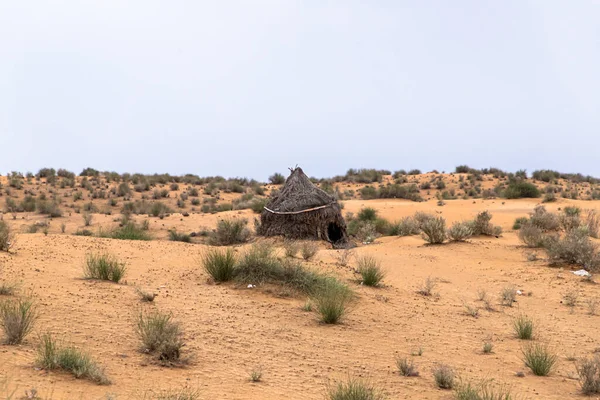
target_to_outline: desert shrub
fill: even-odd
[[[500,293],[500,297],[502,305],[506,306],[511,307],[516,300],[517,291],[515,287],[513,286],[508,286],[504,288],[503,288],[501,292]]]
[[[420,286],[418,290],[417,289],[417,293],[427,297],[432,295],[433,294],[433,290],[436,286],[438,281],[434,278],[430,277],[428,277]]]
[[[300,249],[300,245],[297,241],[293,240],[286,239],[283,244],[284,250],[286,257],[293,258],[296,256]]]
[[[169,390],[161,391],[157,393],[153,393],[151,397],[145,398],[144,396],[144,400],[199,400],[201,399],[199,390],[187,387],[182,388],[184,389],[173,390]]]
[[[556,171],[550,170],[537,170],[532,173],[532,178],[538,180],[546,182],[550,182],[560,177],[560,173]]]
[[[566,233],[561,237],[549,237],[545,243],[545,247],[550,263],[554,265],[563,263],[570,264],[579,265],[588,270],[594,270],[598,267],[600,260],[597,250],[597,246],[589,239],[587,228],[584,227],[572,230]]]
[[[265,208],[267,202],[266,199],[260,198],[254,198],[250,203],[250,207],[254,213],[260,214],[264,210],[264,206]]]
[[[371,243],[378,237],[377,229],[374,223],[370,221],[364,222],[358,221],[357,227],[354,236],[361,242],[366,244]]]
[[[36,202],[35,198],[30,195],[26,195],[28,196],[25,196],[20,205],[20,207],[23,211],[28,212],[32,212],[36,210]]]
[[[119,184],[117,190],[117,195],[120,197],[128,196],[131,195],[131,189],[128,183],[124,182],[123,182]]]
[[[576,365],[577,372],[578,374],[582,392],[586,395],[596,394],[600,394],[600,356],[596,356],[593,358],[580,360]]]
[[[412,360],[410,360],[406,357],[402,358],[398,357],[396,360],[396,365],[400,374],[407,377],[412,377],[419,376],[419,373]]]
[[[534,209],[530,216],[529,220],[530,224],[539,228],[545,231],[554,231],[560,229],[560,223],[558,218],[554,213],[548,212],[544,206],[538,205]]]
[[[310,241],[306,241],[301,244],[300,248],[300,252],[302,256],[303,259],[307,261],[311,260],[315,257],[319,250],[319,245],[315,242]]]
[[[513,320],[513,328],[517,337],[523,340],[533,340],[533,335],[534,323],[532,319],[525,315],[520,315]]]
[[[529,223],[527,223],[520,228],[518,235],[519,239],[525,243],[528,247],[533,248],[544,247],[548,236],[538,227]]]
[[[14,235],[11,231],[11,229],[7,222],[0,220],[0,251],[4,251],[8,252],[14,244]]]
[[[542,200],[543,203],[554,202],[557,200],[555,193],[551,192],[547,193],[545,193]]]
[[[390,224],[388,234],[392,236],[407,236],[419,234],[420,230],[418,224],[412,217],[405,217],[400,220]]]
[[[559,358],[553,353],[552,353],[546,345],[538,343],[532,343],[522,349],[523,360],[526,366],[537,376],[548,376],[555,366]]]
[[[510,400],[514,399],[510,389],[504,386],[494,386],[491,381],[483,381],[479,383],[465,382],[460,382],[455,389],[454,399],[459,400]]]
[[[179,189],[179,185],[176,183],[171,183],[170,186],[170,190],[173,191],[178,191]]]
[[[348,378],[346,382],[340,382],[327,388],[327,400],[381,400],[385,399],[385,396],[380,389],[371,383],[361,379],[352,378]]]
[[[521,181],[516,181],[510,183],[504,192],[504,196],[508,199],[529,198],[536,198],[540,196],[540,192],[538,188],[533,184],[529,182]]]
[[[106,234],[103,233],[99,236],[105,237],[109,237],[114,239],[127,240],[139,240],[148,241],[153,239],[143,227],[138,225],[132,221],[129,221],[122,226],[111,231]]]
[[[360,196],[361,194],[361,199],[366,200],[377,199],[378,195],[377,189],[371,186],[365,186],[359,190]]]
[[[327,280],[332,279],[312,271],[306,268],[299,262],[287,259],[281,262],[279,282],[288,288],[309,295],[319,289]]]
[[[334,279],[326,279],[322,284],[317,287],[312,294],[311,298],[316,307],[316,309],[320,315],[323,323],[330,324],[336,324],[342,319],[346,312],[350,301],[352,297],[352,292],[347,286]]]
[[[174,362],[180,360],[180,351],[184,344],[181,339],[182,333],[181,329],[178,323],[174,321],[172,315],[158,311],[154,311],[147,314],[141,313],[138,315],[136,323],[136,331],[141,343],[140,351],[155,355],[161,362]]]
[[[522,228],[523,226],[529,222],[529,219],[526,217],[518,217],[517,219],[516,217],[514,224],[513,223],[513,228],[514,230],[518,230]]]
[[[585,223],[588,229],[588,236],[595,238],[600,238],[600,218],[595,210],[588,210]]]
[[[454,370],[450,366],[443,364],[436,366],[433,370],[433,375],[437,386],[442,389],[452,389],[454,386],[454,382],[455,374]]]
[[[430,244],[440,244],[444,242],[446,238],[446,234],[445,219],[442,217],[434,217],[424,221],[424,222],[420,224],[420,228],[422,233],[422,236],[425,241]]]
[[[73,347],[62,347],[54,340],[50,334],[44,334],[39,345],[37,350],[38,354],[37,361],[38,366],[47,370],[63,370],[68,372],[79,379],[87,379],[97,384],[103,385],[110,384],[110,381],[105,374],[103,369],[97,365],[88,353],[79,350]]]
[[[21,298],[16,300],[7,300],[0,303],[0,323],[6,337],[5,343],[11,345],[22,343],[23,339],[30,333],[33,328],[38,317],[38,315],[32,299]]]
[[[189,243],[191,242],[191,238],[190,234],[182,233],[177,232],[175,229],[171,229],[173,230],[169,230],[169,240],[182,242]]]
[[[93,214],[86,212],[82,215],[84,221],[84,225],[86,226],[90,226],[93,220]]]
[[[275,173],[268,178],[270,183],[278,185],[284,184],[286,179],[285,178],[282,174],[278,173]]]
[[[54,201],[38,200],[36,204],[36,209],[39,214],[49,215],[51,217],[62,217],[62,212],[58,205],[58,203]]]
[[[85,278],[90,279],[106,280],[118,283],[124,275],[126,270],[126,266],[116,256],[106,253],[95,254],[91,253],[86,255],[85,265],[84,266],[84,274]]]
[[[498,236],[503,232],[499,226],[495,226],[491,224],[492,215],[487,211],[482,212],[478,213],[472,224],[473,234],[475,236],[483,235],[488,236]]]
[[[364,207],[366,208],[363,208],[358,212],[357,217],[359,221],[373,221],[377,220],[378,216],[378,212],[374,208],[368,207]]]
[[[275,255],[273,247],[265,243],[257,243],[248,248],[239,261],[237,267],[237,271],[236,278],[240,281],[244,283],[260,284],[268,282],[276,281],[281,277],[282,271],[281,264]]]
[[[455,222],[447,231],[448,238],[452,241],[464,241],[473,235],[473,224],[466,222]]]
[[[153,203],[152,204],[149,211],[149,215],[155,217],[159,217],[163,216],[172,212],[172,211],[168,206],[161,202],[158,201]]]
[[[217,226],[215,231],[211,233],[209,240],[210,244],[215,245],[228,245],[244,243],[250,238],[250,232],[247,226],[247,219],[223,219],[218,221]]]
[[[577,207],[572,207],[568,206],[563,209],[563,214],[562,212],[559,216],[560,227],[567,232],[578,228],[581,226],[580,214],[581,210]]]
[[[89,230],[85,229],[81,230],[77,230],[74,234],[74,235],[79,236],[93,236],[93,232]]]
[[[381,268],[380,263],[375,257],[367,255],[363,255],[357,259],[357,269],[362,279],[362,284],[369,286],[379,286],[381,281],[385,275]]]
[[[228,281],[234,278],[236,274],[236,257],[234,252],[231,248],[227,248],[223,251],[216,249],[209,249],[203,254],[201,260],[204,270],[212,277],[215,282],[223,282]]]

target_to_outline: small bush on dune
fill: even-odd
[[[534,184],[527,182],[521,181],[510,183],[504,192],[504,196],[508,199],[529,198],[537,198],[540,196],[540,192],[538,188]]]
[[[534,209],[530,216],[529,220],[530,224],[539,228],[543,231],[557,231],[560,227],[560,223],[557,215],[553,213],[547,211],[544,206],[538,205]]]
[[[6,337],[5,343],[11,345],[20,344],[27,335],[31,332],[38,317],[36,309],[32,300],[28,299],[19,299],[15,300],[8,300],[0,303],[0,323]]]
[[[381,281],[385,275],[381,268],[380,263],[375,257],[366,255],[357,259],[358,268],[357,269],[361,276],[362,280],[362,284],[369,286],[379,286]]]
[[[412,217],[405,217],[398,221],[390,224],[388,234],[392,236],[407,236],[416,235],[420,232],[418,224]]]
[[[600,218],[595,210],[588,210],[586,218],[585,224],[588,228],[588,233],[590,237],[596,238],[600,238]]]
[[[550,237],[545,243],[545,249],[551,264],[559,264],[563,263],[579,265],[588,270],[596,270],[600,264],[600,258],[597,250],[597,246],[589,239],[587,228],[581,227],[572,230],[561,237]]]
[[[518,235],[519,239],[525,243],[527,247],[534,248],[544,247],[548,237],[540,228],[536,226],[529,223],[527,223],[520,228]]]
[[[361,209],[357,215],[358,220],[363,221],[374,221],[376,220],[378,216],[378,212],[374,208],[368,207],[366,207]]]
[[[584,395],[599,394],[600,392],[600,356],[596,356],[592,359],[583,359],[577,363],[576,367],[582,391]]]
[[[457,400],[512,400],[514,398],[511,392],[508,388],[501,386],[495,386],[489,381],[483,381],[475,385],[473,382],[461,382],[455,390],[454,398]]]
[[[0,220],[0,251],[4,251],[8,252],[14,244],[14,235],[11,231],[10,226],[4,221]]]
[[[236,259],[234,251],[229,248],[227,248],[223,251],[216,249],[208,249],[202,256],[202,264],[205,271],[212,277],[215,282],[225,282],[234,278],[236,274]]]
[[[278,173],[272,174],[269,178],[270,183],[278,185],[284,184],[286,179],[285,178],[282,174]]]
[[[529,219],[526,217],[518,217],[520,218],[516,218],[514,224],[513,223],[513,228],[514,230],[518,230],[522,228],[522,226],[523,226],[528,223]]]
[[[539,343],[535,343],[524,347],[522,350],[523,360],[528,368],[530,368],[533,373],[538,376],[547,376],[554,368],[559,358],[555,354],[551,352],[547,346]]]
[[[563,209],[563,214],[562,212],[559,216],[560,227],[567,232],[576,229],[580,227],[582,223],[580,217],[581,210],[577,207],[572,207],[568,206]]]
[[[179,233],[174,229],[169,231],[169,239],[172,241],[177,241],[181,242],[190,243],[191,241],[191,237],[189,234],[183,233]]]
[[[430,244],[440,244],[444,242],[446,238],[446,234],[445,219],[442,217],[434,217],[427,220],[420,224],[420,228],[422,232],[422,236],[425,241]]]
[[[88,279],[95,279],[111,281],[117,283],[121,280],[125,273],[126,267],[124,263],[120,262],[116,256],[105,253],[103,254],[87,254],[84,269],[84,276]]]
[[[313,242],[303,242],[300,248],[300,251],[303,259],[307,261],[311,260],[315,257],[319,250],[319,247],[317,243]]]
[[[250,238],[250,232],[247,226],[247,219],[224,219],[219,221],[218,221],[216,230],[211,235],[209,239],[210,244],[215,245],[230,245],[244,243]]]
[[[403,357],[405,358],[397,358],[396,361],[396,365],[400,374],[403,376],[410,377],[414,377],[419,376],[419,373],[412,360],[407,359],[409,358]]]
[[[439,388],[444,389],[452,389],[454,386],[455,371],[448,365],[443,364],[434,368],[433,373],[436,384]]]
[[[500,294],[501,303],[505,306],[512,307],[513,304],[516,300],[517,291],[515,287],[513,286],[508,286],[504,288],[503,288]]]
[[[162,313],[157,311],[148,314],[140,313],[137,318],[136,325],[136,331],[141,342],[141,351],[147,353],[155,355],[161,362],[174,362],[180,360],[180,351],[184,344],[181,340],[182,332],[178,323],[174,321],[171,314]]]
[[[327,389],[327,400],[383,400],[385,397],[381,390],[374,385],[362,379],[348,378],[346,382],[339,382],[335,385],[331,386]]]
[[[113,239],[126,240],[137,240],[148,241],[152,239],[152,238],[148,233],[142,226],[138,226],[135,222],[129,221],[122,226],[106,233],[102,232],[100,234],[101,237],[108,237]]]
[[[487,236],[497,236],[501,235],[502,231],[501,227],[491,224],[492,215],[487,210],[482,212],[478,213],[472,224],[473,234],[474,236],[478,236],[482,235]]]
[[[342,319],[346,312],[349,303],[352,297],[352,291],[345,285],[334,279],[327,279],[316,289],[312,295],[312,300],[315,305],[317,310],[321,316],[321,320],[327,324],[336,324]]]
[[[158,393],[153,393],[151,397],[144,397],[144,400],[199,400],[201,399],[199,390],[188,388],[187,387],[182,389],[176,390],[172,390],[162,391]]]
[[[41,337],[41,341],[38,347],[38,352],[37,365],[47,370],[63,370],[69,372],[77,378],[87,379],[97,384],[103,385],[110,384],[110,380],[106,376],[103,369],[99,367],[90,355],[73,347],[62,347],[54,340],[50,334],[46,334]]]
[[[448,238],[452,241],[464,241],[473,235],[473,231],[472,224],[467,222],[456,222],[448,229],[447,234]]]

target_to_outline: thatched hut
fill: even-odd
[[[257,233],[264,236],[274,236],[278,235],[294,239],[317,239],[329,241],[336,247],[344,247],[348,242],[345,222],[342,216],[340,206],[334,197],[314,185],[304,173],[300,167],[291,170],[291,174],[287,179],[280,192],[271,198],[261,214],[261,223]]]

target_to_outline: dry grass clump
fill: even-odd
[[[147,231],[143,225],[139,225],[132,221],[127,221],[121,226],[110,231],[105,232],[100,230],[99,236],[109,238],[123,240],[138,240],[147,241],[152,240],[152,238]]]
[[[366,255],[358,258],[357,261],[358,266],[357,270],[361,276],[361,283],[367,286],[372,286],[374,287],[379,286],[381,281],[385,275],[381,268],[379,260],[372,256]]]
[[[414,218],[407,216],[398,221],[391,223],[389,227],[388,234],[391,236],[406,236],[417,235],[420,231],[418,222]]]
[[[200,400],[200,391],[196,389],[186,388],[175,390],[170,390],[162,391],[158,393],[146,393],[143,399],[146,400]]]
[[[433,370],[433,374],[435,382],[438,387],[442,389],[453,389],[454,385],[455,374],[454,369],[447,365],[442,364],[437,366]]]
[[[300,245],[297,241],[293,240],[286,239],[283,244],[284,250],[286,257],[294,258],[296,256],[300,249]]]
[[[548,346],[538,343],[534,343],[526,346],[522,349],[523,360],[528,368],[530,368],[533,373],[538,376],[547,376],[554,368],[558,360],[557,356],[549,350]]]
[[[6,221],[0,220],[0,251],[4,251],[8,252],[14,244],[14,235],[11,231],[10,227]]]
[[[515,399],[510,390],[504,386],[496,386],[491,383],[491,381],[483,381],[479,383],[465,382],[460,383],[455,390],[454,397],[457,400],[511,400]]]
[[[558,216],[554,213],[548,212],[544,206],[538,205],[534,209],[529,218],[529,222],[530,224],[539,228],[543,231],[555,231],[560,228],[560,224]]]
[[[121,280],[125,273],[126,267],[116,256],[106,253],[102,253],[100,254],[87,254],[84,269],[84,275],[86,279],[94,279],[111,281],[117,283]]]
[[[503,288],[500,294],[501,304],[504,306],[512,307],[514,302],[516,301],[517,289],[513,286],[508,286],[504,288]]]
[[[450,241],[460,242],[464,241],[473,235],[473,231],[472,224],[468,222],[455,222],[447,231],[447,235]]]
[[[20,344],[24,339],[32,330],[38,318],[38,314],[32,300],[24,298],[13,300],[7,300],[0,303],[0,324],[6,336],[5,343],[11,345]]]
[[[350,260],[353,256],[354,254],[352,250],[350,249],[341,249],[343,250],[338,250],[338,251],[335,256],[341,266],[347,266]]]
[[[247,226],[248,220],[243,218],[241,219],[225,219],[218,221],[217,226],[215,231],[211,233],[209,240],[210,244],[215,245],[223,246],[243,243],[247,242],[250,236],[250,232]]]
[[[178,323],[174,321],[171,314],[163,313],[159,311],[154,311],[147,314],[141,313],[138,315],[136,323],[136,332],[141,342],[140,351],[155,355],[160,362],[169,363],[180,361],[180,351],[184,344],[181,340],[182,332]]]
[[[236,274],[236,257],[234,252],[231,248],[227,248],[223,251],[216,249],[208,249],[202,256],[201,261],[204,269],[212,278],[216,282],[225,282],[233,279]]]
[[[326,397],[329,400],[383,400],[387,397],[383,394],[382,390],[375,385],[363,379],[351,378],[350,377],[344,382],[339,382],[335,385],[328,386]]]
[[[169,230],[169,240],[174,241],[189,243],[191,242],[191,234],[181,233],[178,232],[174,229],[171,230]]]
[[[37,364],[42,368],[49,370],[63,370],[69,372],[77,378],[87,379],[97,384],[102,385],[110,384],[110,381],[105,374],[103,369],[96,364],[89,354],[73,347],[62,347],[54,340],[50,334],[44,334],[38,347],[38,353]]]
[[[304,242],[301,244],[300,251],[301,254],[303,259],[307,261],[311,260],[315,257],[319,250],[319,247],[317,243],[311,241],[309,242]]]
[[[408,359],[407,357],[397,357],[396,360],[396,365],[400,374],[407,377],[416,377],[420,375],[413,361]]]
[[[443,217],[430,217],[423,221],[420,225],[422,236],[425,241],[430,244],[441,244],[445,241],[446,237],[446,233],[445,220]]]
[[[256,383],[261,381],[263,373],[262,371],[262,367],[258,366],[255,366],[250,372],[250,381]]]
[[[586,395],[596,394],[600,394],[600,356],[596,356],[593,358],[580,360],[576,365],[577,372],[579,377],[582,393]]]
[[[351,290],[344,284],[334,279],[330,278],[324,280],[314,291],[311,296],[312,301],[315,305],[317,312],[320,314],[322,322],[329,324],[336,324],[343,318],[347,311],[348,305],[352,298],[353,294]]]
[[[534,323],[532,319],[525,315],[520,315],[514,319],[513,324],[513,328],[516,334],[519,339],[528,340],[533,340]]]
[[[428,277],[419,288],[417,291],[417,293],[427,297],[433,295],[433,290],[437,285],[437,280],[434,278]]]

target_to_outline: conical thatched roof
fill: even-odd
[[[285,237],[299,239],[320,239],[329,241],[336,245],[341,245],[347,243],[346,225],[341,213],[341,209],[335,198],[324,191],[316,187],[304,173],[301,168],[294,168],[280,192],[269,201],[261,215],[261,224],[256,233],[266,236],[280,235]]]

